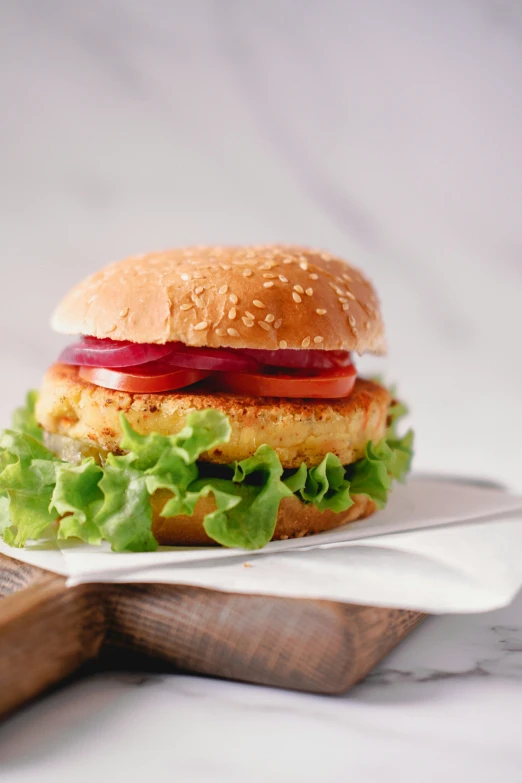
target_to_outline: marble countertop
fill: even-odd
[[[34,387],[64,341],[45,328],[54,303],[79,278],[112,259],[158,247],[188,243],[286,241],[321,246],[351,258],[373,277],[383,302],[391,351],[387,361],[362,360],[363,368],[386,373],[410,403],[417,439],[416,469],[490,478],[521,492],[522,376],[522,231],[520,222],[522,149],[522,12],[516,0],[444,0],[436,4],[412,2],[256,2],[138,3],[22,0],[0,7],[2,122],[0,126],[0,269],[2,274],[0,424],[4,425],[29,386]],[[262,781],[344,781],[350,775],[374,781],[520,779],[522,767],[519,727],[522,714],[522,597],[506,609],[482,615],[430,618],[364,682],[345,697],[326,698],[177,675],[102,674],[64,687],[0,726],[0,779],[14,783],[106,780]]]

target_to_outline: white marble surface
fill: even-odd
[[[332,1],[160,2],[22,0],[0,4],[0,194],[1,348],[0,424],[53,358],[63,341],[45,329],[54,302],[80,277],[118,255],[189,242],[295,241],[325,247],[356,259],[374,277],[383,300],[391,347],[389,361],[365,364],[387,372],[411,402],[418,438],[417,468],[489,477],[522,491],[522,336],[522,177],[522,11],[518,0],[443,0],[437,3]],[[0,729],[0,779],[15,783],[103,779],[210,781],[343,781],[347,778],[394,781],[522,779],[519,729],[522,712],[522,599],[505,610],[474,617],[432,618],[387,659],[368,681],[343,698],[313,697],[196,678],[107,674],[66,688],[7,721]]]

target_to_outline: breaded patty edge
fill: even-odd
[[[233,430],[230,441],[204,456],[203,460],[224,464],[250,456],[263,442],[275,449],[285,469],[297,467],[304,461],[309,466],[320,463],[327,452],[337,455],[343,464],[349,464],[361,458],[368,440],[378,441],[384,436],[391,397],[387,389],[373,382],[358,378],[353,391],[348,397],[334,400],[301,400],[278,398],[253,398],[229,394],[213,394],[204,388],[196,386],[188,392],[151,395],[135,395],[103,389],[78,378],[77,368],[55,364],[46,374],[37,406],[37,417],[41,426],[50,433],[67,436],[85,443],[97,444],[108,451],[118,451],[121,436],[120,413],[125,413],[132,427],[142,434],[156,431],[163,435],[172,434],[180,430],[188,412],[214,407],[228,416]]]

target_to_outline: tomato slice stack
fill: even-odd
[[[352,390],[356,379],[356,371],[353,365],[337,370],[324,370],[311,375],[304,371],[273,371],[250,373],[214,372],[183,368],[173,368],[159,362],[146,366],[128,368],[124,371],[107,368],[81,367],[79,371],[80,378],[105,388],[133,393],[157,393],[176,390],[189,386],[211,376],[209,391],[220,391],[253,396],[267,396],[293,398],[338,398],[348,396]]]
[[[108,368],[84,366],[79,369],[80,378],[105,388],[133,393],[156,393],[170,391],[191,385],[206,378],[211,372],[195,369],[175,368],[160,362],[155,362],[148,365],[141,365],[123,370],[117,370]]]
[[[220,390],[252,396],[268,396],[294,398],[336,398],[348,396],[352,390],[356,379],[356,371],[353,365],[337,370],[323,370],[312,375],[307,371],[287,371],[248,373],[222,373],[215,381],[216,387]]]

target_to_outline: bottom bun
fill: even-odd
[[[353,495],[354,504],[344,512],[337,513],[329,510],[321,511],[312,504],[305,504],[295,496],[283,498],[280,503],[276,527],[272,540],[283,540],[291,538],[298,538],[319,533],[368,516],[375,512],[376,506],[374,502],[364,495]],[[203,522],[205,515],[216,509],[213,496],[199,499],[192,516],[182,515],[167,518],[161,517],[160,513],[171,494],[167,492],[158,491],[151,499],[153,514],[152,532],[160,545],[180,546],[217,545],[205,532]]]

